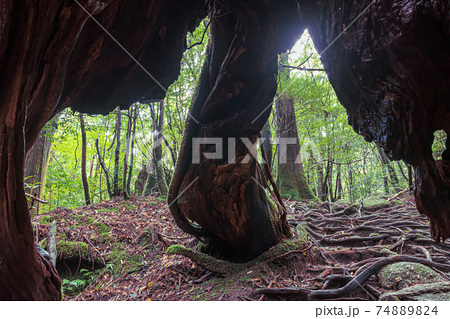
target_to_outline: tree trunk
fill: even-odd
[[[128,161],[130,149],[132,130],[132,122],[133,106],[131,106],[128,110],[128,119],[127,123],[126,140],[126,144],[124,158],[123,172],[122,191],[122,195],[124,199],[128,199],[130,198],[129,193],[127,189],[127,183],[128,165]]]
[[[156,179],[161,196],[166,197],[168,192],[166,182],[166,178],[163,165],[162,158],[162,147],[163,141],[162,134],[164,119],[164,100],[162,100],[158,103],[159,107],[159,110],[156,118],[154,118],[154,125],[155,131],[153,142],[153,157],[156,176]]]
[[[272,170],[272,143],[271,144],[272,137],[271,128],[270,126],[269,119],[264,125],[262,130],[261,133],[263,140],[264,138],[263,143],[266,154],[267,159],[267,163],[270,169]]]
[[[95,142],[96,144],[97,156],[101,167],[105,175],[105,177],[107,188],[108,194],[110,198],[110,199],[114,197],[114,192],[111,183],[110,175],[109,170],[106,166],[104,159],[99,146],[99,142],[98,137]]]
[[[113,185],[113,196],[116,197],[121,195],[121,191],[119,187],[119,171],[120,159],[121,137],[121,111],[120,106],[118,109],[117,107],[116,123],[115,130],[116,146],[114,158],[114,164]]]
[[[377,145],[377,147],[381,160],[382,164],[386,169],[388,175],[389,173],[390,180],[393,186],[394,186],[395,192],[399,192],[400,190],[398,177],[392,164],[389,160],[386,154],[381,147]],[[385,177],[384,175],[385,181],[385,185],[389,179],[385,171]],[[387,187],[386,194],[389,194],[389,187]]]
[[[48,123],[47,123],[39,134],[36,142],[26,156],[25,165],[25,182],[27,186],[25,190],[28,193],[38,198],[42,199],[45,190],[47,170],[49,162],[53,136],[57,128],[58,115],[56,116]],[[33,200],[29,200],[29,208],[31,214],[39,214],[40,205],[39,201]]]
[[[277,199],[272,203],[268,199],[270,193],[261,177],[263,173],[244,143],[256,145],[261,130],[270,114],[270,107],[276,90],[277,54],[285,51],[287,45],[291,45],[303,30],[299,20],[295,16],[293,2],[283,1],[283,9],[273,11],[275,2],[250,3],[240,1],[234,3],[231,11],[214,1],[212,10],[216,13],[211,17],[211,42],[207,52],[207,57],[186,124],[185,133],[168,198],[169,207],[178,225],[185,231],[196,236],[203,236],[209,239],[209,254],[236,261],[244,261],[252,259],[291,234],[286,219],[286,211],[282,203]],[[261,55],[261,43],[266,43],[265,54]],[[284,30],[283,38],[277,31]],[[189,219],[196,222],[199,226],[191,223]]]
[[[327,199],[327,192],[328,194],[326,183],[326,178],[324,178],[324,175],[323,170],[324,172],[323,163],[321,162],[319,162],[315,165],[317,165],[316,171],[317,171],[318,178],[317,195],[321,201],[326,201]]]
[[[350,165],[349,167],[348,172],[348,187],[349,199],[352,201],[356,200],[355,199],[353,187],[353,169]]]
[[[86,166],[86,160],[87,144],[86,131],[84,115],[81,112],[79,115],[80,123],[82,138],[82,147],[81,166],[82,182],[84,191],[85,199],[85,205],[91,205],[91,200],[90,196],[89,185],[87,177]]]
[[[127,193],[131,195],[131,179],[133,170],[134,158],[134,150],[136,131],[138,113],[139,109],[138,109],[137,105],[134,105],[133,110],[133,122],[132,126],[133,126],[132,130],[131,145],[131,152],[129,169],[127,182],[126,187]]]
[[[337,164],[337,168],[335,188],[335,194],[334,196],[335,200],[338,200],[342,198],[342,186],[341,169],[341,165],[339,164]]]
[[[293,98],[288,96],[288,93],[285,92],[276,99],[277,130],[278,144],[278,162],[277,185],[283,198],[290,198],[293,200],[318,199],[311,190],[308,184],[302,165],[296,118]],[[290,74],[289,68],[280,67],[280,76],[286,87]],[[284,64],[288,64],[288,53],[283,53],[280,57],[280,62]]]

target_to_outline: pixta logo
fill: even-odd
[[[236,138],[229,138],[225,139],[216,137],[201,137],[192,139],[192,164],[200,164],[202,154],[207,159],[211,159],[224,160],[224,147],[226,144],[227,152],[227,161],[229,164],[236,163],[236,148],[237,140],[240,140],[245,146],[248,151],[248,153],[240,163],[244,164],[248,163],[252,157],[257,158],[257,153],[259,148],[258,141],[252,142],[248,137]],[[302,164],[302,158],[313,158],[318,161],[322,160],[319,150],[313,141],[306,139],[303,143],[295,159],[294,163]],[[287,153],[288,145],[293,145],[297,144],[297,138],[277,138],[275,139],[269,139],[270,145],[277,145],[278,149],[279,163],[284,164],[288,162]],[[200,150],[202,145],[214,146],[215,147],[210,147],[208,152]],[[262,145],[266,139],[261,137],[259,140]],[[264,163],[263,158],[260,162]]]

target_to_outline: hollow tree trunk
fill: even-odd
[[[248,156],[249,152],[242,139],[254,145],[260,132],[270,113],[270,108],[276,89],[277,53],[284,52],[304,30],[298,19],[293,2],[287,1],[249,3],[244,1],[230,1],[231,6],[227,8],[214,3],[211,25],[211,39],[205,63],[186,125],[185,133],[168,198],[171,211],[179,226],[185,231],[197,236],[206,236],[210,241],[210,253],[228,259],[239,261],[252,259],[290,235],[284,209],[280,203],[273,205],[268,199],[268,192],[262,179],[262,173],[254,157]],[[192,151],[195,143],[199,152]],[[199,226],[192,224],[188,219],[196,222]],[[208,138],[219,138],[219,140],[208,140]]]
[[[66,43],[74,43],[88,16],[73,3],[42,1],[38,4],[33,1],[2,1],[0,5],[2,12],[0,35],[0,125],[0,300],[57,300],[61,298],[61,282],[54,267],[39,255],[35,247],[33,233],[25,195],[23,182],[25,149],[29,150],[38,137],[40,130],[51,117],[59,97],[67,64],[67,58],[71,53],[73,46]],[[100,9],[96,1],[81,1],[90,13]],[[53,28],[48,28],[48,21],[53,23]],[[27,127],[33,130],[26,130],[25,119],[27,119]],[[72,10],[72,14],[66,15]]]
[[[386,149],[390,160],[404,160],[415,168],[415,188],[414,193],[418,210],[430,218],[431,232],[436,242],[450,237],[450,156],[444,156],[439,162],[433,159],[431,149],[434,131],[442,129],[450,134],[450,32],[450,1],[417,0],[402,1],[366,0],[360,1],[346,0],[317,2],[312,0],[299,2],[299,9],[305,19],[313,41],[321,57],[323,65],[340,101],[347,110],[349,122],[358,133]]]
[[[23,185],[23,168],[25,152],[30,150],[45,123],[56,113],[69,105],[75,110],[92,113],[99,112],[105,114],[118,105],[129,105],[143,96],[149,99],[163,97],[164,88],[176,79],[180,70],[179,62],[185,47],[184,39],[188,30],[192,30],[205,14],[204,2],[193,0],[175,0],[167,3],[154,0],[135,2],[116,0],[102,1],[98,0],[60,1],[47,0],[31,1],[1,0],[0,45],[0,256],[0,300],[11,299],[57,300],[61,298],[61,283],[53,266],[44,261],[36,251]],[[137,56],[154,78],[149,77],[110,37],[111,33],[125,47],[133,47],[132,55]],[[110,32],[104,32],[89,16],[94,15]],[[67,89],[61,100],[64,85]]]

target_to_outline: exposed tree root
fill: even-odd
[[[371,276],[375,274],[383,267],[390,264],[400,262],[410,262],[419,263],[445,271],[450,271],[450,265],[446,264],[441,264],[430,261],[426,259],[409,256],[398,255],[398,256],[387,257],[374,263],[345,285],[344,287],[336,289],[316,290],[312,290],[300,288],[295,289],[289,288],[276,289],[268,288],[260,289],[254,292],[256,294],[270,294],[293,295],[298,295],[303,300],[318,300],[342,298],[347,296],[352,292],[358,288],[362,288],[362,286],[369,278]]]
[[[267,251],[260,256],[246,263],[234,263],[227,261],[217,259],[207,254],[190,249],[180,245],[172,245],[167,250],[167,255],[180,255],[186,257],[196,264],[213,273],[223,276],[227,276],[233,273],[236,273],[254,266],[259,263],[272,261],[278,258],[284,257],[289,254],[294,253],[304,253],[312,248],[312,244],[308,242],[300,241],[285,240]]]

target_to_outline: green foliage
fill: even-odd
[[[84,290],[86,286],[86,282],[84,280],[80,279],[75,279],[71,281],[67,279],[63,279],[62,281],[62,285],[63,293],[67,295],[76,295]]]
[[[97,274],[94,272],[87,269],[81,269],[79,273],[74,278],[70,279],[66,278],[62,279],[62,289],[64,294],[72,296],[80,293],[96,278]]]

